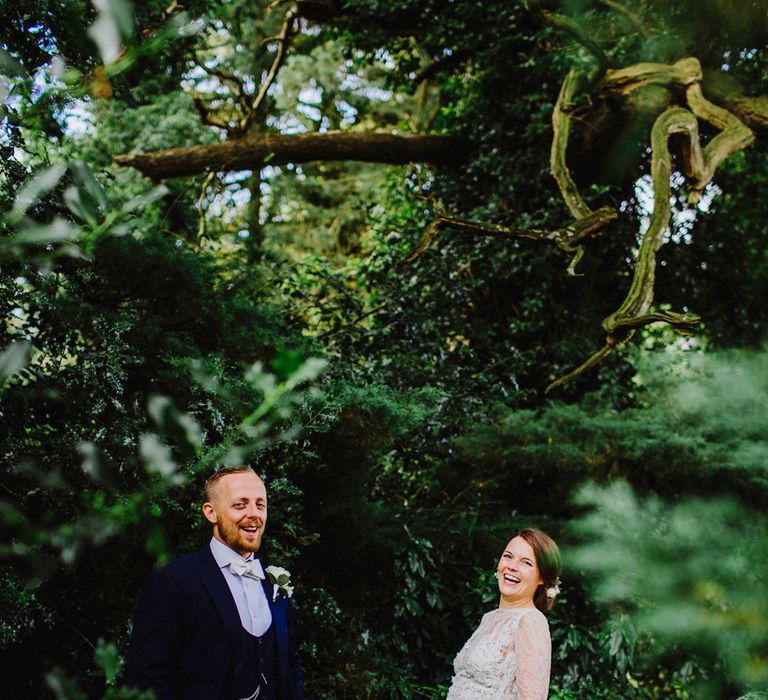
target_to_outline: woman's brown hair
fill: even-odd
[[[537,589],[534,595],[534,605],[542,612],[548,611],[554,603],[554,597],[547,597],[547,590],[557,585],[561,571],[561,558],[558,546],[552,538],[542,531],[535,528],[524,528],[515,534],[512,539],[519,536],[530,545],[534,552],[539,573],[543,582]]]

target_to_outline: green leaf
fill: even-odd
[[[190,415],[180,412],[169,398],[164,396],[152,396],[148,402],[148,412],[164,435],[178,448],[188,456],[192,456],[202,445],[202,432],[200,426]]]
[[[16,197],[12,211],[10,215],[12,222],[18,222],[32,205],[48,192],[55,188],[59,181],[66,171],[67,167],[65,163],[57,163],[37,173],[36,173],[21,190]]]
[[[70,169],[73,174],[80,189],[85,191],[99,209],[103,211],[107,205],[107,198],[103,189],[94,176],[92,172],[85,162],[80,159],[70,165]]]
[[[123,665],[123,661],[114,643],[106,643],[103,639],[99,639],[94,654],[94,660],[96,664],[103,672],[108,685],[113,685]]]
[[[121,209],[124,213],[128,213],[134,210],[147,205],[161,198],[167,194],[170,190],[164,185],[159,185],[148,192],[133,198],[124,204]]]
[[[130,38],[133,34],[133,18],[132,7],[127,0],[91,0],[98,13],[97,18],[87,31],[88,34],[97,46],[103,62],[109,64],[116,60],[120,53],[124,39]]]
[[[295,372],[301,367],[303,360],[303,353],[299,351],[280,350],[271,364],[278,378],[283,381]]]
[[[0,382],[5,380],[22,370],[29,362],[31,356],[32,344],[28,341],[15,341],[6,346],[0,355]]]
[[[295,387],[302,383],[314,380],[323,370],[328,365],[327,361],[321,358],[313,357],[304,362],[294,373],[286,384],[291,388]]]
[[[165,480],[174,485],[179,485],[184,482],[184,477],[177,472],[178,467],[172,457],[170,448],[166,445],[155,435],[150,433],[141,435],[139,448],[141,455],[145,462],[146,468],[149,473],[154,473],[159,475]]]
[[[79,218],[83,221],[94,227],[98,224],[97,215],[97,211],[92,207],[90,202],[84,201],[78,188],[71,186],[66,189],[63,195],[63,199],[68,208]]]
[[[0,74],[12,78],[21,78],[29,75],[23,65],[12,56],[7,50],[0,48]]]
[[[82,236],[82,230],[78,227],[63,219],[57,217],[51,224],[45,225],[30,225],[22,230],[15,236],[10,241],[15,244],[26,244],[43,245],[67,241],[72,242],[78,241]]]

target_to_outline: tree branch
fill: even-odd
[[[295,135],[263,134],[225,141],[214,144],[185,147],[145,153],[116,155],[112,158],[116,164],[135,168],[153,180],[194,175],[211,170],[216,171],[251,170],[260,169],[267,165],[279,165],[317,161],[359,161],[403,165],[411,162],[441,165],[458,165],[467,159],[469,143],[456,137],[436,135],[403,136],[383,133],[339,132],[309,133]]]
[[[648,38],[652,35],[640,17],[616,0],[599,0],[603,5],[626,18],[644,38]]]
[[[540,10],[540,14],[545,21],[554,27],[562,30],[570,34],[577,42],[581,44],[593,55],[597,62],[600,72],[607,70],[611,63],[610,59],[600,46],[593,40],[588,35],[582,27],[574,20],[564,15],[544,10]]]
[[[278,49],[269,72],[258,93],[251,103],[247,112],[241,120],[238,126],[239,134],[245,134],[253,121],[261,104],[274,80],[287,55],[287,46],[292,36],[295,21],[298,15],[298,10],[294,7],[288,10],[285,14],[279,35],[271,39],[278,43]]]
[[[606,225],[617,218],[617,213],[609,207],[602,208],[586,217],[574,221],[564,228],[551,231],[536,229],[524,229],[477,222],[449,216],[432,200],[431,202],[438,211],[438,216],[428,226],[415,250],[403,260],[403,265],[408,265],[415,261],[432,243],[443,228],[451,228],[459,231],[506,238],[524,238],[534,240],[552,240],[560,249],[576,254],[568,269],[570,274],[575,274],[574,268],[582,256],[583,252],[577,243],[587,237],[596,234]]]
[[[698,59],[691,57],[680,60],[674,64],[640,63],[621,69],[607,70],[598,87],[599,91],[623,94],[627,94],[639,88],[654,84],[659,85],[676,85],[684,88],[693,83],[700,82],[702,78],[702,71]]]
[[[553,137],[550,155],[550,171],[557,183],[562,196],[572,215],[578,219],[591,215],[592,211],[583,199],[577,187],[570,174],[567,164],[567,149],[570,136],[572,118],[571,114],[574,97],[580,82],[584,75],[579,71],[573,69],[567,75],[563,83],[552,114]]]
[[[226,122],[219,120],[212,116],[210,111],[203,101],[202,96],[198,93],[193,93],[193,103],[200,117],[201,123],[224,130],[227,134],[231,136],[235,133],[236,129]]]

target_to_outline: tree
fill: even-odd
[[[3,550],[3,648],[16,671],[5,683],[15,695],[118,696],[119,664],[139,582],[152,565],[206,541],[194,515],[197,479],[218,464],[251,456],[268,479],[273,512],[268,555],[292,569],[308,684],[313,697],[441,697],[451,674],[451,659],[495,594],[488,571],[511,529],[534,522],[557,536],[567,554],[589,528],[636,498],[631,528],[604,542],[644,563],[655,550],[636,544],[648,518],[668,508],[684,524],[706,513],[728,533],[753,532],[732,523],[733,515],[758,513],[764,496],[759,465],[741,463],[761,453],[760,429],[742,431],[736,447],[721,426],[658,400],[665,388],[641,367],[647,348],[679,347],[659,318],[702,333],[686,347],[759,345],[766,328],[763,114],[761,88],[765,73],[763,8],[757,4],[640,2],[630,10],[615,2],[514,3],[506,2],[207,2],[136,5],[113,0],[97,4],[18,2],[2,57],[2,220],[0,293],[7,320],[0,366],[2,380],[4,523],[12,546]],[[758,687],[731,653],[733,639],[751,652],[763,642],[728,622],[728,643],[709,639],[690,655],[682,639],[647,621],[624,598],[607,600],[569,563],[553,621],[553,697],[658,698],[733,694]],[[202,171],[155,185],[111,156],[189,152],[203,154]],[[428,144],[407,166],[301,159],[338,154],[341,142],[394,144],[368,157],[403,163],[402,144]],[[595,370],[557,389],[562,405],[541,391],[604,343],[606,330],[614,341]],[[639,495],[594,489],[578,504],[570,499],[586,479],[608,486],[621,478]],[[235,172],[213,172],[204,154],[224,151],[240,160]],[[700,581],[701,569],[681,565],[665,581]],[[659,581],[658,602],[674,607],[680,588],[664,589]],[[736,620],[754,598],[735,586]],[[313,144],[290,162],[274,148]],[[328,362],[310,388],[297,382],[318,372],[308,356]],[[94,20],[112,29],[91,46]],[[689,551],[705,552],[711,541],[693,535]],[[688,204],[684,163],[700,204]],[[699,500],[724,491],[729,500],[712,505]],[[591,570],[596,582],[620,557]],[[751,404],[729,404],[728,414],[746,414]]]
[[[663,3],[649,2],[637,14],[618,3],[600,3],[587,15],[585,24],[542,3],[533,3],[526,9],[559,32],[571,35],[587,53],[566,76],[554,107],[551,170],[566,205],[576,220],[587,219],[590,225],[561,228],[561,233],[529,231],[507,227],[474,225],[441,214],[415,253],[425,249],[438,227],[457,227],[499,235],[553,238],[561,247],[577,256],[569,268],[571,275],[584,252],[583,239],[598,232],[612,217],[604,211],[598,218],[580,193],[567,162],[575,114],[588,127],[585,147],[577,160],[603,149],[613,152],[638,136],[627,134],[616,143],[617,124],[624,120],[654,124],[650,135],[653,214],[642,238],[629,291],[618,309],[604,319],[605,346],[580,366],[549,385],[549,391],[574,379],[632,337],[638,328],[662,321],[686,335],[701,322],[696,314],[671,312],[654,307],[656,254],[672,219],[669,204],[672,164],[668,141],[677,134],[687,134],[687,143],[678,147],[681,171],[691,180],[689,202],[694,206],[724,160],[752,144],[756,131],[764,133],[768,118],[766,97],[749,97],[718,65],[724,57],[747,53],[760,34],[738,31],[763,14],[759,3],[750,5],[735,17],[714,1],[703,14],[706,22],[725,15],[733,30],[716,39],[708,33],[699,42],[676,25],[685,15],[675,14],[662,19]],[[443,164],[440,152],[449,151],[449,163],[463,157],[463,148],[444,141],[433,141],[436,152],[401,151],[390,138],[384,152],[365,150],[363,144],[384,137],[355,135],[356,148],[345,149],[343,135],[328,134],[305,138],[318,147],[292,150],[277,136],[268,147],[266,137],[196,149],[116,157],[116,162],[134,166],[156,179],[225,168],[255,167],[268,153],[277,163],[321,159],[352,159],[396,162],[411,160]],[[465,41],[460,45],[442,45],[442,56],[461,56],[459,61],[435,63],[442,72],[471,64],[481,71],[483,58]],[[365,32],[362,19],[386,11],[366,3],[350,3],[338,18]],[[432,5],[409,9],[403,16],[419,16],[411,30],[421,41],[432,38],[426,25]],[[279,52],[260,94],[264,94],[279,67],[287,40],[287,31],[279,36]],[[301,3],[287,11],[283,25],[291,25],[301,13]],[[705,146],[699,140],[699,122],[715,134]],[[395,39],[402,39],[404,24],[391,17],[383,24],[396,27]],[[613,37],[634,29],[639,40],[617,42]],[[493,52],[493,40],[481,31],[486,53]],[[441,15],[448,25],[456,19],[450,9]],[[676,45],[659,40],[664,34],[675,37]],[[489,14],[504,17],[504,13],[488,8]],[[242,129],[229,132],[230,136],[242,134]],[[676,58],[675,63],[659,62]]]

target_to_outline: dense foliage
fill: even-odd
[[[712,95],[738,81],[747,99],[765,94],[765,3],[683,2],[540,2],[423,0],[273,3],[263,0],[165,2],[0,1],[0,296],[5,322],[0,340],[1,501],[0,638],[8,697],[139,698],[121,685],[122,666],[137,592],[151,568],[203,544],[210,534],[199,518],[202,480],[218,465],[251,462],[265,477],[270,495],[270,522],[264,556],[292,570],[308,696],[314,698],[439,698],[448,690],[453,656],[495,598],[494,562],[512,530],[533,523],[560,541],[566,560],[561,596],[552,612],[552,698],[753,698],[768,688],[767,542],[765,287],[768,279],[765,134],[721,165],[697,206],[689,204],[682,174],[672,176],[672,220],[655,270],[659,308],[691,309],[704,318],[695,338],[683,341],[663,325],[646,325],[595,368],[547,398],[544,389],[603,344],[601,320],[622,304],[653,203],[648,135],[659,103],[679,98],[650,90],[635,102],[584,93],[573,105],[579,121],[569,151],[574,180],[591,207],[613,207],[619,217],[588,245],[575,275],[566,274],[573,253],[538,239],[488,234],[488,226],[554,232],[572,220],[550,171],[551,116],[568,70],[594,71],[604,58],[614,68],[693,57],[718,76]],[[111,160],[116,155],[221,143],[245,136],[376,132],[448,135],[469,146],[461,166],[311,160],[233,172],[217,169],[155,183]],[[477,226],[444,228],[415,260],[405,263],[440,212]],[[702,125],[702,141],[713,142],[716,130]]]

